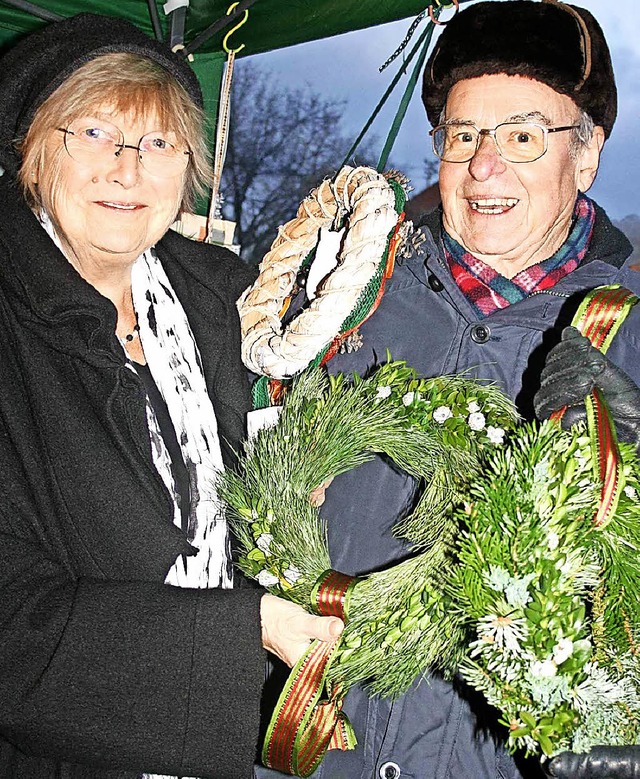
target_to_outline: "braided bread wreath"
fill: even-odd
[[[309,365],[338,338],[342,341],[355,323],[346,323],[373,283],[378,287],[372,297],[377,300],[383,281],[377,279],[381,269],[389,275],[400,236],[406,195],[399,180],[388,178],[370,168],[344,166],[332,181],[326,180],[301,203],[296,217],[279,229],[277,237],[262,262],[258,279],[241,297],[238,302],[242,333],[242,355],[245,365],[255,373],[279,380],[294,376]],[[319,232],[340,223],[347,216],[346,230],[336,269],[324,279],[311,303],[287,326],[283,327],[281,319],[299,273],[308,263],[317,244]]]

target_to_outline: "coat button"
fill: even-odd
[[[490,338],[491,332],[489,327],[483,324],[479,324],[472,327],[471,332],[471,338],[475,343],[482,344],[486,343]]]
[[[380,779],[398,779],[401,775],[401,771],[399,766],[394,762],[388,761],[390,762],[386,762],[380,767],[379,774]]]
[[[427,280],[431,288],[435,292],[439,292],[443,290],[444,286],[435,274],[430,273]]]

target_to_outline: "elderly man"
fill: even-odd
[[[415,229],[375,314],[359,329],[363,344],[358,351],[333,357],[330,371],[365,373],[389,352],[428,376],[461,372],[497,383],[516,403],[524,418],[534,417],[534,400],[548,353],[559,342],[585,292],[603,284],[618,283],[638,291],[640,276],[627,261],[632,248],[599,206],[585,195],[596,175],[601,151],[616,117],[616,90],[609,52],[600,27],[588,11],[558,2],[481,2],[459,13],[444,30],[426,66],[423,92],[435,152],[439,157],[442,206]],[[517,764],[500,745],[498,720],[463,685],[432,678],[417,680],[411,690],[397,701],[369,699],[362,690],[351,690],[344,706],[360,740],[355,752],[328,752],[316,775],[325,779],[502,779],[540,775],[540,765]],[[410,553],[391,531],[414,502],[415,484],[406,475],[378,460],[337,478],[327,491],[325,507],[333,567],[356,575],[383,567]],[[640,381],[640,310],[630,313],[608,353],[612,362],[592,355],[579,338],[563,339],[558,358],[560,382],[552,371],[536,403],[546,414],[555,403],[580,401],[572,387],[593,384],[598,374],[607,372],[627,393],[613,409],[625,414],[634,434],[634,389],[614,365],[623,366],[637,385]],[[640,776],[640,766],[612,764],[607,752],[592,755],[590,764],[561,757],[552,768],[560,777]],[[566,366],[575,371],[566,379]]]

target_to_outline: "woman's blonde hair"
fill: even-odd
[[[78,68],[38,109],[24,139],[19,145],[22,160],[19,177],[26,199],[32,208],[39,209],[44,205],[37,183],[41,181],[45,160],[44,150],[48,139],[57,128],[66,127],[77,117],[91,112],[101,106],[109,106],[110,110],[143,119],[150,114],[156,115],[163,130],[174,132],[192,153],[185,176],[181,210],[191,210],[197,196],[205,194],[210,176],[210,157],[205,140],[206,117],[202,110],[168,71],[148,58],[133,53],[120,52],[101,55]],[[62,143],[59,154],[46,160],[49,180],[55,190],[61,155],[65,152]]]

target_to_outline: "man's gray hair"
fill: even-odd
[[[593,136],[594,126],[594,122],[590,115],[583,111],[581,111],[576,123],[579,126],[571,132],[570,153],[573,158],[576,158],[583,149],[590,143]]]

